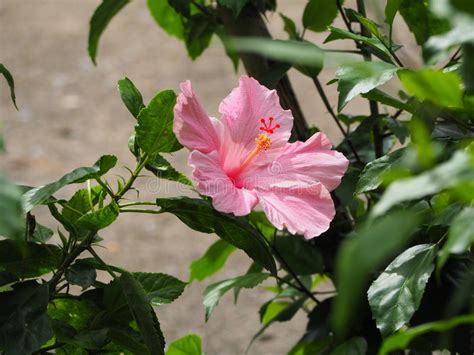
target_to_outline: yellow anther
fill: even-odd
[[[262,133],[258,135],[258,136],[255,140],[257,148],[256,146],[256,149],[259,151],[264,151],[271,147],[272,142],[268,135],[266,133]]]

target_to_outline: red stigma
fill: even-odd
[[[280,124],[275,124],[277,125],[273,126],[272,127],[273,117],[269,117],[268,120],[268,125],[264,118],[260,119],[260,122],[263,123],[263,126],[259,128],[261,129],[259,130],[264,131],[270,134],[273,134],[275,130],[281,127]]]

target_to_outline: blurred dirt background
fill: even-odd
[[[7,154],[0,157],[0,171],[19,183],[36,186],[52,181],[76,167],[91,165],[102,154],[118,155],[119,164],[113,173],[128,176],[123,166],[135,166],[126,141],[133,130],[134,121],[122,103],[116,88],[117,81],[125,76],[132,79],[147,101],[158,91],[169,88],[177,90],[180,82],[191,78],[198,96],[210,114],[216,116],[219,102],[237,83],[238,77],[218,41],[214,40],[205,54],[193,63],[187,56],[184,44],[169,36],[158,27],[148,12],[145,0],[137,0],[128,5],[112,20],[101,39],[96,68],[87,55],[88,22],[100,0],[0,0],[0,60],[14,74],[19,112],[13,109],[5,82],[0,83],[0,120],[6,140]],[[242,274],[251,263],[244,253],[238,252],[232,255],[225,269],[209,280],[193,283],[176,302],[157,310],[167,342],[193,332],[202,336],[205,351],[209,354],[243,354],[252,336],[259,329],[258,308],[271,296],[260,288],[243,291],[236,307],[230,294],[224,297],[208,323],[204,323],[204,312],[201,295],[206,284]],[[101,233],[104,247],[100,254],[109,262],[134,271],[165,272],[187,281],[191,261],[201,256],[217,236],[193,232],[172,215],[147,215],[123,214],[115,224]],[[291,70],[290,76],[307,119],[327,134],[334,143],[338,143],[340,135],[308,78]],[[303,333],[306,323],[305,314],[299,314],[291,322],[273,325],[253,346],[249,354],[285,354]],[[139,180],[140,199],[151,200],[157,196],[175,196],[190,193],[187,189],[149,177]],[[279,0],[279,10],[299,23],[306,0]],[[269,26],[275,37],[285,38],[280,17],[276,13],[269,16]],[[169,157],[182,172],[189,174],[190,170],[186,164],[187,152],[183,150]],[[36,214],[40,222],[54,229],[55,225],[40,208]],[[334,67],[323,72],[321,82],[325,83],[333,78]],[[358,114],[366,111],[356,101],[347,110]],[[329,89],[329,97],[334,106],[338,102],[334,84]],[[321,45],[325,36],[313,35],[309,37]],[[71,190],[67,189],[58,195],[66,197]]]

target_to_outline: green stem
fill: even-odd
[[[375,155],[377,158],[383,156],[383,142],[382,131],[377,121],[372,128],[374,140]],[[378,117],[379,113],[377,101],[369,100],[369,105],[370,113],[371,117]],[[357,0],[357,7],[358,11],[362,16],[366,17],[366,14],[364,0]],[[365,61],[373,61],[370,53],[365,47],[361,47],[363,55]],[[370,34],[366,28],[361,24],[360,26],[362,35],[366,37],[370,37]]]
[[[149,158],[148,154],[146,154],[142,156],[138,162],[136,167],[131,176],[127,182],[122,188],[115,196],[115,201],[117,201],[121,199],[126,192],[128,192],[139,175]]]
[[[119,205],[120,208],[134,206],[156,206],[156,203],[154,202],[146,202],[136,201],[134,202],[126,203]]]
[[[123,213],[136,213],[153,214],[160,214],[163,212],[161,211],[156,210],[138,209],[120,209],[120,212]]]
[[[115,199],[115,195],[114,194],[107,185],[107,184],[103,182],[100,178],[96,178],[97,183],[103,188],[112,199]]]

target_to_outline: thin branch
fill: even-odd
[[[107,184],[103,182],[100,178],[96,178],[97,183],[103,188],[112,199],[115,199],[115,195],[114,194],[107,185]]]
[[[347,28],[351,33],[352,31],[351,24],[346,16],[342,7],[341,1],[339,0],[336,1],[336,2],[338,9],[345,24]]]
[[[87,249],[92,256],[99,262],[114,279],[116,279],[118,278],[116,274],[114,272],[109,266],[108,264],[104,262],[102,258],[95,252],[91,246],[90,245]]]
[[[161,214],[162,212],[163,211],[156,210],[138,209],[120,209],[120,212],[123,213],[136,213],[153,214]]]
[[[154,202],[146,202],[137,201],[128,203],[120,204],[119,207],[120,208],[134,206],[156,206],[156,203]]]
[[[351,141],[347,138],[347,134],[346,132],[339,121],[332,107],[318,78],[316,76],[313,80],[313,81],[320,96],[326,108],[333,119],[346,140],[357,161],[361,163],[362,162],[359,156],[358,155],[356,150]]]
[[[191,0],[191,3],[195,6],[202,12],[207,15],[211,16],[213,15],[206,6],[203,5],[194,0]]]
[[[456,58],[460,52],[461,50],[461,48],[458,48],[451,57],[448,62],[449,63],[446,63],[443,67],[443,69],[447,68],[452,62],[453,64],[453,62],[458,60],[458,58]]]

